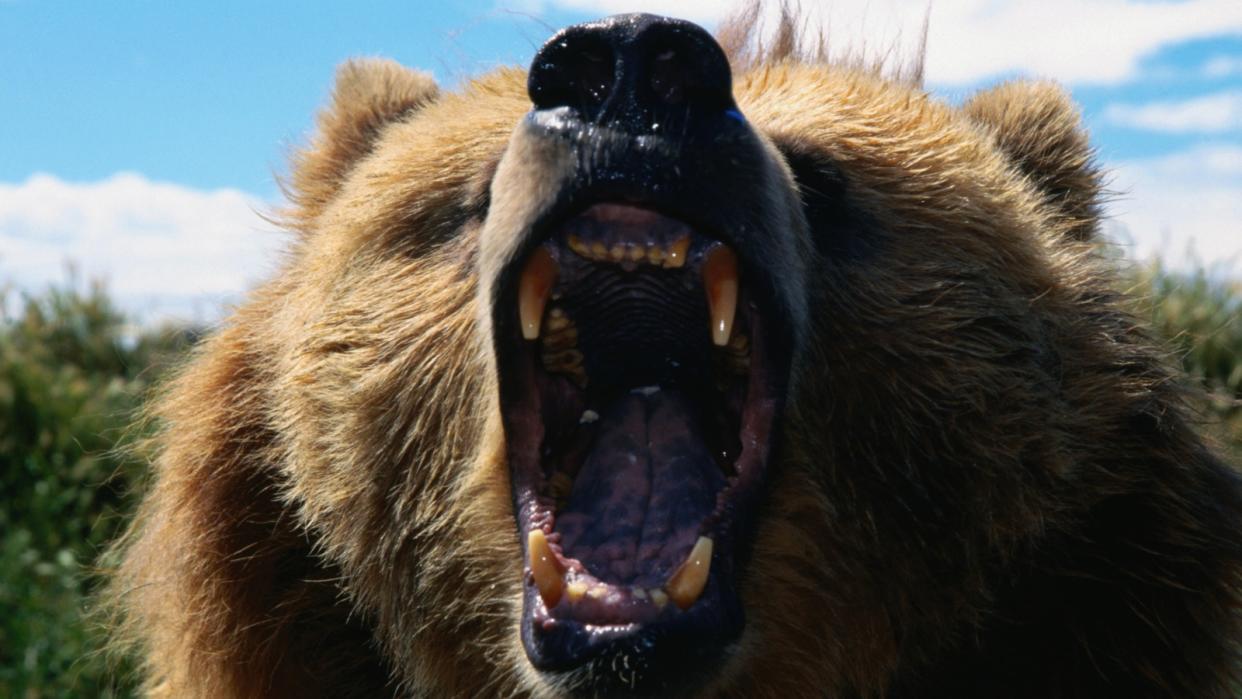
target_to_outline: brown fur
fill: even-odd
[[[816,163],[843,176],[852,225],[869,243],[846,262],[822,252],[833,244],[811,218],[808,288],[793,290],[812,311],[744,590],[747,631],[707,696],[1226,696],[1235,677],[1241,500],[1236,479],[1188,427],[1172,375],[1121,302],[1093,245],[1101,184],[1073,107],[1058,87],[1016,82],[979,94],[960,110],[938,103],[909,81],[885,80],[872,71],[801,59],[791,43],[758,58],[734,79],[740,111],[789,159],[804,193],[818,188]],[[529,108],[522,72],[502,69],[445,94],[426,77],[381,61],[347,64],[312,145],[293,159],[291,226],[302,232],[281,270],[201,348],[155,411],[164,424],[155,480],[126,539],[112,595],[126,622],[119,635],[139,644],[152,696],[557,696],[558,688],[529,668],[517,637],[521,556],[511,510],[492,363],[479,287],[491,265],[479,242],[495,194],[519,205],[539,197],[538,172],[495,172],[514,125]],[[493,177],[518,189],[488,193]]]

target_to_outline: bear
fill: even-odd
[[[203,342],[150,410],[159,424],[153,480],[117,550],[109,597],[118,645],[139,657],[146,694],[161,697],[1103,697],[1226,697],[1236,685],[1242,491],[1235,473],[1196,432],[1176,371],[1133,314],[1099,234],[1103,180],[1073,102],[1050,82],[1011,81],[951,106],[926,94],[916,73],[825,59],[787,13],[771,46],[756,49],[754,10],[712,35],[692,23],[638,13],[564,28],[537,51],[529,70],[499,69],[445,92],[427,75],[378,58],[344,64],[311,143],[293,156],[284,224],[295,233],[280,269]]]

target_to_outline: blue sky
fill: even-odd
[[[0,133],[6,134],[5,154],[0,160],[0,181],[17,182],[39,171],[76,181],[97,180],[119,171],[138,171],[151,178],[199,188],[232,187],[263,196],[276,196],[271,173],[281,168],[286,147],[304,136],[328,89],[335,65],[352,56],[379,55],[431,70],[445,83],[502,64],[524,64],[549,31],[540,21],[481,2],[402,2],[325,4],[313,7],[305,2],[168,2],[121,0],[115,2],[0,0]],[[542,13],[552,27],[580,20],[587,14],[555,11]]]
[[[615,12],[638,9],[681,15],[712,26],[729,6],[712,0],[461,0],[442,2],[306,3],[0,0],[0,281],[33,288],[62,277],[65,260],[75,260],[87,276],[105,276],[127,306],[143,314],[215,317],[220,301],[232,299],[269,270],[281,237],[255,214],[280,202],[273,175],[283,171],[286,152],[306,136],[338,63],[351,56],[380,55],[432,71],[446,87],[501,64],[524,64],[555,27]],[[1039,3],[998,0],[940,0],[931,6],[927,61],[929,89],[946,100],[959,101],[974,90],[1016,74],[1057,79],[1073,91],[1121,198],[1109,208],[1116,220],[1110,226],[1138,258],[1159,251],[1176,258],[1192,243],[1201,259],[1224,264],[1242,251],[1242,0],[1045,0]],[[895,0],[804,2],[842,50],[911,49],[927,8],[924,3]]]

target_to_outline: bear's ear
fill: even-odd
[[[1015,81],[978,93],[963,106],[963,111],[973,120],[991,133],[997,145],[1044,194],[1046,203],[1060,212],[1072,238],[1083,241],[1093,239],[1100,217],[1101,175],[1093,161],[1093,152],[1081,124],[1078,110],[1064,90],[1055,84],[1046,82]]]
[[[439,90],[430,74],[408,69],[388,59],[362,59],[345,62],[338,70],[329,105],[318,115],[316,132],[309,145],[293,154],[291,161],[290,195],[301,210],[297,213],[305,219],[313,218],[335,194],[353,166],[369,152],[384,126],[428,104],[438,96]]]

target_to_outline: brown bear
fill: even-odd
[[[137,646],[150,695],[173,697],[765,697],[1225,697],[1235,685],[1241,500],[1238,479],[1190,427],[1176,375],[1132,315],[1097,241],[1101,181],[1073,106],[1055,85],[1015,81],[950,107],[889,72],[828,62],[798,47],[791,18],[767,52],[755,51],[746,18],[714,38],[692,23],[628,14],[564,29],[539,50],[528,72],[504,68],[444,93],[425,75],[379,60],[344,65],[313,142],[293,159],[287,224],[298,234],[279,270],[200,348],[155,408],[161,428],[154,481],[125,540],[112,592],[121,637]]]

